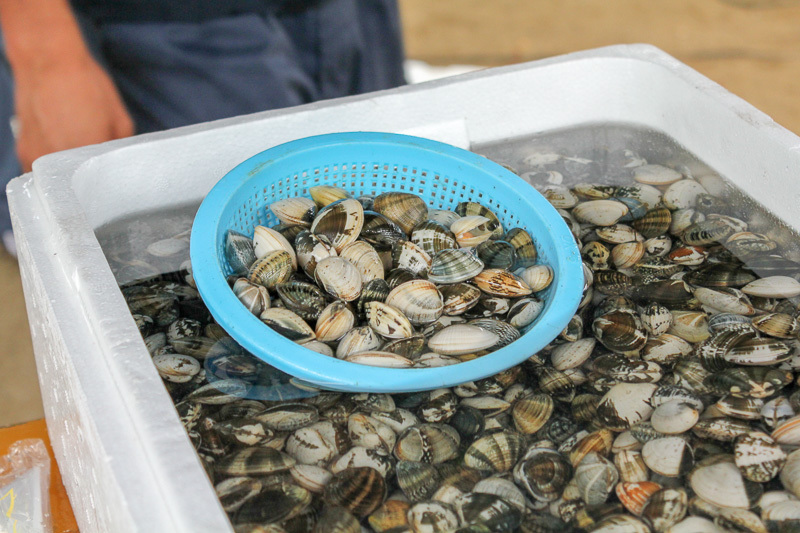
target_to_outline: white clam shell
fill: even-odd
[[[365,304],[365,311],[369,324],[377,333],[386,338],[395,339],[411,337],[414,333],[413,328],[410,322],[400,310],[382,302],[372,301]]]
[[[185,383],[190,381],[199,373],[201,366],[199,362],[193,357],[187,355],[173,354],[164,354],[153,357],[153,362],[159,374],[164,380],[175,383]]]
[[[666,529],[666,533],[724,533],[726,532],[711,521],[705,518],[697,516],[690,516]]]
[[[343,247],[338,256],[349,261],[359,270],[363,285],[374,279],[384,279],[385,274],[382,260],[375,249],[369,243],[358,240],[350,243]]]
[[[444,355],[463,355],[472,353],[489,348],[498,343],[500,339],[498,335],[479,327],[465,324],[456,324],[445,328],[432,336],[428,342],[429,348],[437,353]]]
[[[554,273],[551,267],[547,265],[535,265],[525,269],[520,276],[523,281],[529,286],[532,292],[538,292],[547,288],[552,282],[554,278]]]
[[[671,209],[680,209],[693,208],[696,203],[697,196],[701,194],[707,194],[707,191],[697,182],[693,180],[685,179],[671,184],[664,193],[662,200],[665,206]]]
[[[673,400],[658,406],[653,412],[650,418],[650,422],[656,431],[669,435],[684,433],[693,427],[698,420],[700,415],[699,410],[692,404],[678,400]]]
[[[731,458],[731,461],[724,460],[707,465],[697,467],[689,476],[689,483],[695,494],[707,502],[719,506],[732,507],[748,509],[752,506],[748,497],[745,482],[740,471]]]
[[[450,230],[454,235],[458,243],[462,248],[471,247],[475,247],[488,239],[492,236],[492,232],[488,229],[487,224],[491,222],[488,218],[478,215],[473,215],[460,218],[451,224]]]
[[[703,341],[711,335],[708,326],[708,317],[706,313],[694,311],[672,310],[673,320],[668,332],[670,334],[675,335],[691,343],[697,343]]]
[[[442,295],[433,283],[426,280],[414,279],[399,285],[392,290],[387,297],[385,303],[396,308],[406,316],[413,325],[427,324],[435,321],[442,315],[444,306]]]
[[[657,473],[669,477],[676,477],[687,471],[690,467],[693,461],[693,454],[688,442],[680,437],[665,437],[652,440],[644,444],[642,451],[642,456],[648,468]]]
[[[413,362],[405,357],[390,352],[372,351],[367,351],[350,355],[344,358],[345,361],[371,366],[394,368],[408,368],[413,366]]]
[[[615,224],[607,227],[598,227],[596,230],[597,236],[604,241],[613,244],[620,244],[643,240],[640,234],[630,226],[623,224]]]
[[[460,363],[461,361],[457,358],[432,352],[429,352],[419,357],[415,362],[414,367],[417,368],[431,368],[451,365]]]
[[[656,164],[649,164],[635,168],[633,176],[634,180],[640,183],[659,186],[664,185],[668,185],[682,179],[682,174],[670,168]]]
[[[326,306],[318,317],[315,331],[318,341],[325,342],[329,342],[337,340],[343,337],[347,332],[351,331],[355,322],[355,317],[351,310],[341,301],[336,301]]]
[[[744,286],[741,290],[747,295],[769,298],[790,298],[800,295],[800,282],[788,276],[770,276],[753,281]]]
[[[579,367],[589,359],[596,345],[596,340],[592,337],[587,337],[576,341],[563,344],[558,346],[551,351],[551,362],[556,369],[562,371],[573,368]]]
[[[322,493],[328,482],[332,479],[333,475],[330,471],[319,466],[312,465],[296,464],[289,471],[295,482],[300,486],[314,493]]]
[[[293,269],[297,271],[298,263],[295,251],[293,247],[283,235],[273,229],[262,226],[256,226],[254,232],[253,243],[255,255],[257,259],[261,259],[270,252],[282,250],[287,252],[291,256]]]
[[[649,401],[658,386],[652,383],[617,383],[603,397],[597,405],[597,412],[601,424],[609,429],[621,431],[648,419],[653,411]]]
[[[620,202],[612,200],[595,200],[584,202],[579,204],[573,209],[572,214],[578,221],[599,226],[610,226],[616,223],[619,219],[627,214],[629,210],[627,206]]]
[[[360,296],[362,285],[362,281],[361,274],[356,266],[341,257],[328,257],[318,263],[314,275],[316,280],[322,287],[327,292],[337,298],[347,301],[354,301]]]
[[[618,269],[626,269],[632,267],[641,260],[645,253],[645,247],[643,242],[626,242],[615,246],[611,251],[611,257],[614,264]]]
[[[328,356],[333,357],[334,355],[333,349],[325,343],[318,340],[313,340],[302,344],[303,347],[321,354]]]
[[[368,326],[353,329],[346,333],[340,340],[336,349],[336,358],[343,359],[355,353],[379,349],[382,343],[381,339],[375,331]]]

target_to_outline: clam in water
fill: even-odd
[[[480,203],[467,201],[457,204],[454,211],[430,210],[423,199],[411,193],[387,192],[372,198],[353,198],[348,191],[328,184],[309,188],[311,199],[299,197],[275,202],[268,208],[282,222],[274,227],[255,226],[253,240],[232,230],[227,234],[225,252],[234,275],[229,278],[235,294],[244,305],[274,331],[307,348],[354,363],[395,368],[423,368],[466,361],[498,349],[520,337],[520,332],[535,322],[545,304],[540,295],[553,283],[553,269],[536,261],[535,237],[520,227],[504,229],[496,214]],[[350,333],[366,326],[375,334],[355,345]],[[405,344],[418,343],[412,351]]]
[[[571,151],[522,142],[496,155],[556,203],[584,253],[585,295],[571,324],[547,347],[522,364],[485,379],[435,391],[400,394],[351,394],[313,390],[245,353],[211,318],[193,286],[190,267],[123,286],[123,292],[178,414],[236,532],[374,531],[379,532],[488,531],[557,532],[759,532],[800,530],[800,374],[797,240],[754,207],[742,209],[737,191],[701,163],[673,149],[645,150],[631,138],[631,149]],[[499,222],[477,207],[424,214],[419,202],[405,197],[402,221],[384,202],[364,212],[360,238],[349,240],[358,224],[344,216],[359,209],[352,201],[343,209],[344,239],[314,221],[335,202],[351,199],[345,191],[326,187],[312,190],[313,206],[306,201],[280,205],[281,225],[264,234],[253,248],[275,263],[261,268],[258,276],[277,276],[274,290],[243,280],[235,288],[246,306],[317,351],[345,358],[364,352],[394,363],[401,358],[430,365],[454,364],[514,338],[509,332],[542,307],[534,295],[522,295],[518,281],[503,294],[488,293],[472,279],[490,269],[481,284],[495,291],[497,265],[507,264],[508,244],[515,250],[520,281],[547,279],[528,237],[519,230],[497,231]],[[121,271],[151,272],[140,255],[135,261],[116,253],[111,264]],[[243,265],[257,254],[237,236],[229,244]],[[361,284],[325,274],[327,268],[361,275]],[[452,243],[480,241],[477,255]],[[457,234],[442,231],[464,217]],[[329,259],[344,257],[353,268]]]

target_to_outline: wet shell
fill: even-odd
[[[788,276],[771,276],[752,281],[743,287],[741,291],[748,295],[769,298],[790,298],[800,295],[800,282]]]
[[[337,253],[326,236],[315,236],[306,229],[297,235],[295,242],[298,263],[308,276],[313,278],[318,263],[324,259],[337,255]]]
[[[385,304],[394,307],[404,314],[412,324],[417,325],[427,324],[435,321],[442,315],[444,306],[442,296],[434,284],[425,280],[411,280],[396,287],[388,294]]]
[[[485,471],[506,472],[512,469],[524,452],[526,439],[518,434],[509,432],[499,432],[482,437],[471,444],[464,454],[464,464],[469,467]]]
[[[607,246],[599,241],[593,241],[586,244],[581,250],[582,257],[586,260],[590,262],[594,270],[605,270],[609,268],[609,261],[611,254]]]
[[[352,312],[343,301],[337,300],[324,308],[318,317],[315,331],[317,339],[322,342],[329,342],[337,340],[341,338],[352,329],[355,322],[355,318]]]
[[[248,447],[235,452],[220,459],[216,464],[215,469],[217,473],[233,476],[267,475],[287,471],[295,465],[295,460],[286,454],[275,449],[267,447]]]
[[[396,242],[392,248],[392,268],[407,270],[416,276],[430,269],[432,262],[431,257],[421,248],[412,242],[403,240]]]
[[[626,293],[631,288],[632,282],[631,278],[625,274],[621,272],[609,270],[599,270],[594,273],[594,279],[593,288],[599,292],[606,295],[621,295]]]
[[[355,241],[361,233],[365,218],[363,207],[356,199],[343,199],[330,204],[320,211],[311,225],[311,233],[326,236],[339,254],[345,246]]]
[[[403,528],[408,526],[408,513],[412,504],[408,502],[396,499],[389,499],[368,517],[369,524],[376,532],[381,533],[398,528]]]
[[[649,476],[649,471],[643,460],[642,455],[639,451],[627,450],[623,450],[616,453],[614,457],[614,462],[620,474],[621,481],[639,483],[647,481]]]
[[[389,352],[377,351],[365,351],[345,356],[344,360],[349,362],[372,366],[392,368],[408,368],[413,366],[414,362],[407,358],[397,354]]]
[[[604,503],[608,497],[609,493],[613,490],[619,478],[617,470],[611,462],[596,453],[593,452],[586,455],[575,470],[575,478],[581,499],[588,505],[598,505]]]
[[[721,220],[703,220],[690,225],[682,232],[681,237],[684,242],[688,245],[706,245],[725,240],[728,236],[734,232],[733,228]]]
[[[489,228],[493,231],[492,239],[500,239],[503,234],[503,229],[501,224],[494,212],[484,205],[477,202],[468,201],[466,202],[461,202],[455,207],[454,211],[460,216],[465,217],[477,215],[487,217],[490,221]]]
[[[670,168],[661,165],[653,164],[648,164],[635,168],[633,175],[633,179],[637,182],[656,186],[669,185],[682,179],[682,174]]]
[[[780,338],[788,339],[796,337],[800,330],[800,324],[793,316],[783,313],[768,313],[768,314],[757,317],[752,320],[753,326],[758,330],[767,335]]]
[[[554,403],[551,397],[543,393],[520,399],[515,402],[511,410],[515,425],[519,431],[525,434],[531,434],[535,433],[547,423],[554,410]]]
[[[499,531],[515,531],[521,523],[523,513],[509,502],[499,496],[492,494],[472,492],[459,497],[455,502],[460,521],[468,525],[474,525],[482,530]]]
[[[510,308],[506,317],[509,323],[518,329],[522,329],[534,322],[544,308],[544,302],[536,298],[522,298],[516,301]]]
[[[453,249],[458,247],[457,241],[449,229],[450,222],[446,225],[432,220],[428,220],[415,226],[411,234],[411,241],[432,257],[437,253],[446,249]]]
[[[504,235],[504,240],[508,242],[514,247],[516,260],[515,268],[526,268],[535,264],[537,257],[537,250],[533,241],[529,233],[525,230],[521,228],[512,228]]]
[[[410,193],[392,192],[388,192],[380,195],[375,198],[373,204],[373,210],[376,212],[386,216],[398,225],[406,235],[410,235],[414,227],[428,219],[428,208],[424,201],[418,196]]]
[[[737,289],[724,287],[713,289],[698,287],[693,292],[695,297],[702,303],[718,311],[733,313],[741,315],[750,315],[754,314],[755,310],[747,296]]]
[[[245,502],[254,497],[262,490],[262,483],[256,479],[245,477],[233,477],[225,480],[219,483],[215,486],[215,491],[223,507],[226,512],[233,512],[239,509]]]
[[[641,482],[621,482],[616,485],[615,491],[620,501],[628,511],[635,515],[640,515],[645,504],[650,497],[663,488],[659,484],[647,481]]]
[[[308,191],[311,197],[319,208],[322,208],[334,202],[351,197],[351,195],[345,190],[339,187],[330,185],[318,185],[309,188]]]
[[[341,251],[338,256],[349,261],[360,271],[362,282],[365,284],[371,280],[384,278],[384,271],[383,264],[378,254],[372,246],[364,241],[357,241],[347,244]]]
[[[535,265],[525,269],[520,276],[523,282],[527,284],[532,292],[538,292],[543,290],[550,286],[554,278],[554,274],[552,268],[547,265]]]
[[[462,282],[473,278],[484,270],[484,264],[477,256],[473,255],[470,251],[462,249],[452,249],[441,251],[433,258],[428,275],[428,279],[432,282],[446,284]]]
[[[408,461],[398,461],[396,468],[396,473],[398,485],[408,499],[413,502],[416,502],[430,499],[439,487],[442,478],[434,465],[428,463]]]
[[[789,445],[800,445],[800,416],[795,416],[779,424],[772,432],[771,437],[780,444]]]
[[[476,249],[478,256],[484,263],[487,268],[509,269],[513,267],[516,261],[516,253],[513,245],[505,241],[486,241],[477,246]]]
[[[445,285],[439,288],[443,301],[443,313],[452,316],[457,316],[466,312],[477,304],[481,293],[479,289],[471,285],[464,283],[456,283],[458,284]]]
[[[493,233],[491,220],[483,216],[477,215],[463,217],[457,220],[450,226],[450,230],[454,235],[458,243],[462,248],[475,247],[491,238]]]
[[[669,209],[663,207],[650,210],[642,217],[632,222],[632,226],[636,230],[646,239],[651,239],[666,234],[672,221],[672,215]]]
[[[226,235],[225,252],[225,256],[234,274],[239,275],[244,275],[249,271],[250,267],[256,260],[252,241],[249,237],[229,229]]]
[[[324,293],[316,286],[309,283],[294,281],[288,281],[290,282],[280,283],[275,286],[278,295],[286,308],[292,311],[305,320],[317,320],[322,310],[327,304]]]
[[[791,357],[793,353],[793,348],[785,343],[768,338],[754,338],[743,341],[728,350],[724,357],[726,361],[739,365],[752,366],[771,366],[781,362]]]
[[[668,365],[674,363],[683,356],[691,354],[693,350],[693,345],[677,336],[666,333],[655,337],[650,337],[641,352],[641,356],[643,360]]]
[[[563,371],[572,368],[579,367],[589,359],[596,345],[596,340],[590,337],[557,346],[551,353],[551,362],[556,369]]]
[[[667,531],[667,533],[724,533],[724,531],[708,519],[697,516],[690,516],[671,526]]]
[[[635,313],[627,311],[615,311],[594,319],[592,327],[595,336],[607,349],[617,352],[626,352],[637,351],[643,348],[647,341],[647,336],[639,318]]]
[[[381,346],[382,342],[375,331],[369,325],[349,330],[340,340],[336,350],[336,357],[342,359],[350,355],[361,352],[376,350]]]
[[[301,197],[279,200],[270,204],[269,208],[282,223],[289,225],[298,225],[309,228],[317,213],[316,205],[312,199]]]
[[[315,331],[299,316],[295,313],[285,308],[271,308],[263,311],[259,317],[261,321],[278,333],[299,344],[316,339]]]
[[[289,253],[281,250],[268,253],[262,258],[257,260],[251,267],[248,273],[248,280],[259,285],[269,288],[273,288],[279,283],[287,281],[292,273],[292,259]]]
[[[677,477],[686,473],[693,466],[694,462],[692,449],[687,441],[680,437],[663,437],[646,442],[642,450],[642,457],[646,465],[654,472],[663,476],[670,477]]]
[[[656,302],[649,303],[640,314],[642,324],[649,334],[656,337],[667,332],[672,323],[673,317],[668,308]]]
[[[343,436],[343,430],[339,430],[328,421],[321,421],[296,430],[287,438],[284,450],[300,464],[322,466],[333,458],[339,451],[339,442]]]
[[[661,433],[669,435],[680,434],[692,428],[697,422],[700,416],[700,412],[695,405],[679,400],[675,400],[659,405],[652,414],[650,420],[655,430]]]
[[[708,338],[710,334],[708,326],[708,317],[706,313],[695,311],[686,311],[677,310],[672,311],[673,319],[668,332],[692,343],[698,343]]]
[[[708,193],[697,181],[686,179],[671,184],[665,191],[662,200],[665,206],[671,209],[683,209],[695,207],[699,195]]]
[[[612,260],[617,269],[626,269],[632,267],[641,260],[645,253],[645,247],[643,242],[630,242],[616,245],[611,251]]]
[[[271,304],[270,296],[266,287],[251,282],[245,278],[238,278],[233,286],[233,291],[239,300],[252,313],[257,316],[265,309],[269,308]]]
[[[650,383],[620,383],[613,386],[601,400],[597,407],[598,419],[603,426],[612,430],[621,431],[648,419],[653,411],[649,401],[658,386]]]
[[[394,450],[394,454],[399,460],[418,461],[436,464],[451,460],[457,456],[461,440],[459,434],[452,426],[443,424],[420,424],[409,428],[399,434]]]
[[[630,211],[627,206],[619,201],[611,200],[594,200],[581,203],[572,210],[573,215],[579,222],[593,224],[599,226],[610,226],[616,223]]]
[[[496,334],[488,330],[472,325],[457,324],[447,327],[435,334],[429,339],[428,344],[429,348],[437,353],[444,355],[462,355],[472,353],[489,348],[496,345],[500,341],[500,337]]]
[[[389,249],[398,241],[404,240],[408,237],[397,224],[385,216],[373,211],[365,211],[364,216],[364,222],[361,233],[361,238],[375,247],[378,251]]]
[[[786,461],[786,455],[777,443],[766,434],[759,432],[753,432],[748,434],[737,437],[734,445],[735,463],[745,478],[754,482],[765,483],[777,476]]]
[[[408,512],[408,521],[414,533],[435,533],[451,531],[455,530],[459,524],[458,516],[449,504],[435,501],[418,503],[412,507]]]
[[[664,532],[670,527],[684,518],[688,509],[688,498],[685,490],[679,489],[665,488],[652,495],[643,508],[641,515],[653,528],[657,532]]]
[[[387,488],[384,479],[377,470],[367,467],[355,467],[346,469],[335,476],[327,485],[324,492],[325,500],[346,509],[358,518],[366,517],[374,511],[382,504],[386,497]]]
[[[358,519],[347,510],[342,507],[337,506],[325,505],[320,515],[314,528],[314,533],[361,533],[361,527]]]
[[[293,518],[304,512],[311,502],[312,494],[304,488],[285,482],[277,482],[276,484],[265,489],[261,493],[245,502],[233,516],[232,521],[239,524],[256,523],[271,525]]]
[[[684,279],[689,284],[707,287],[741,287],[748,284],[755,279],[755,275],[736,264],[722,263],[716,263],[701,267],[687,274]]]
[[[359,315],[364,315],[366,304],[371,301],[385,302],[386,298],[391,290],[387,282],[382,279],[374,279],[364,284],[358,300],[357,307]]]
[[[201,368],[200,363],[194,358],[190,356],[177,354],[165,354],[153,356],[153,362],[160,376],[166,381],[174,383],[185,383],[190,381],[200,372]]]
[[[335,297],[350,302],[359,298],[362,288],[362,280],[360,272],[353,264],[346,260],[339,257],[329,257],[319,262],[316,267],[314,276],[316,281],[328,293]]]
[[[495,296],[511,298],[530,295],[532,292],[531,287],[521,279],[508,271],[499,269],[486,269],[473,278],[473,282],[483,291],[488,294]]]
[[[707,502],[722,507],[733,507],[745,509],[751,508],[762,494],[763,490],[760,485],[744,479],[740,471],[735,464],[732,456],[720,455],[710,457],[704,460],[692,471],[688,477],[690,485],[695,494]]]
[[[406,338],[411,337],[414,333],[413,328],[410,322],[401,311],[391,306],[381,302],[374,301],[368,302],[365,306],[365,312],[370,326],[378,333],[384,337],[392,339]]]
[[[703,264],[709,255],[706,249],[700,246],[694,245],[687,245],[680,247],[674,248],[667,256],[669,260],[676,264],[686,266],[697,266]]]
[[[780,480],[783,486],[795,496],[800,495],[800,450],[795,450],[788,455],[787,460],[780,474]]]

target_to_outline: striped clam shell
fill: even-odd
[[[480,290],[475,286],[464,283],[458,283],[454,284],[444,285],[438,288],[443,300],[443,312],[445,315],[456,316],[461,315],[476,305],[481,294]]]
[[[382,341],[376,332],[370,326],[363,326],[349,330],[340,340],[336,349],[336,357],[342,359],[355,353],[376,350],[381,346]]]
[[[263,311],[259,317],[262,322],[278,333],[297,343],[301,344],[315,339],[316,335],[313,329],[299,316],[288,309],[282,308],[270,308]]]
[[[620,502],[634,515],[640,515],[645,504],[650,497],[663,487],[657,483],[648,481],[638,482],[623,482],[617,484],[615,490]]]
[[[384,337],[394,339],[411,337],[414,333],[413,328],[410,322],[400,310],[391,306],[381,302],[374,301],[366,303],[365,308],[366,316],[370,326],[378,333]]]
[[[528,284],[520,278],[508,271],[500,269],[491,269],[487,268],[474,277],[473,281],[482,291],[493,296],[513,298],[530,295],[533,292]]]
[[[297,269],[298,264],[296,254],[294,249],[286,238],[280,233],[270,228],[263,226],[256,226],[254,230],[253,243],[253,247],[256,258],[260,259],[270,252],[283,250],[290,254],[292,261],[293,269]]]
[[[244,275],[249,271],[250,267],[256,260],[252,239],[244,235],[233,230],[228,230],[225,243],[225,256],[233,273],[237,275]]]
[[[311,233],[326,236],[339,254],[346,245],[355,241],[360,235],[365,219],[363,207],[357,200],[349,198],[334,202],[322,209],[313,221],[310,229]]]
[[[544,308],[544,302],[534,297],[521,298],[512,304],[506,316],[508,323],[519,329],[523,329],[534,322]]]
[[[438,488],[441,482],[441,477],[438,471],[434,465],[427,463],[401,460],[397,462],[396,471],[397,482],[399,487],[410,501],[414,502],[430,500]]]
[[[332,203],[341,200],[352,197],[345,189],[336,186],[328,185],[318,185],[316,186],[309,187],[308,192],[318,208],[323,208]]]
[[[664,488],[652,495],[645,504],[641,512],[642,517],[649,525],[650,523],[655,531],[665,531],[671,526],[684,518],[687,513],[688,507],[688,497],[684,488]]]
[[[410,193],[392,192],[387,192],[376,197],[373,202],[373,211],[384,215],[396,223],[406,235],[410,235],[414,227],[428,219],[428,208],[424,201],[418,196]]]
[[[515,402],[511,410],[512,415],[516,428],[524,434],[531,434],[535,433],[547,423],[554,410],[554,402],[551,397],[545,394],[539,394],[520,399]]]
[[[498,239],[502,237],[503,233],[503,229],[501,224],[495,213],[485,206],[477,202],[468,201],[457,204],[454,210],[456,213],[462,217],[474,216],[475,215],[486,217],[490,221],[489,228],[492,232],[492,239]]]
[[[356,300],[360,295],[362,288],[362,280],[361,275],[357,267],[345,259],[338,257],[328,257],[319,262],[315,270],[314,277],[318,284],[330,295],[348,302]]]
[[[752,323],[755,328],[765,334],[774,337],[788,339],[795,338],[800,331],[800,324],[795,317],[784,313],[769,313],[752,319]]]
[[[278,522],[287,521],[304,513],[312,501],[312,494],[306,489],[288,482],[281,481],[265,487],[261,493],[245,502],[233,515],[232,521],[236,523],[262,523],[269,527]]]
[[[287,281],[289,282],[279,283],[275,287],[279,297],[287,309],[292,311],[305,320],[316,321],[322,310],[327,304],[326,298],[323,292],[315,285],[308,283],[296,281]]]
[[[257,260],[251,267],[247,277],[250,282],[269,288],[273,288],[279,283],[287,281],[292,273],[292,260],[290,255],[285,251],[282,250],[269,253],[262,258]]]
[[[396,287],[389,294],[385,302],[386,304],[394,307],[404,314],[413,325],[424,325],[435,321],[442,315],[444,305],[442,295],[432,282],[425,280],[411,280]]]
[[[520,276],[523,281],[527,284],[532,292],[538,292],[546,289],[552,282],[554,278],[554,273],[551,267],[547,265],[535,265],[525,269]]]
[[[672,214],[670,210],[663,207],[650,210],[642,217],[632,222],[632,226],[636,230],[646,239],[651,239],[667,233],[672,221]]]
[[[337,300],[324,308],[318,316],[315,331],[317,340],[323,342],[329,342],[338,340],[351,330],[355,322],[355,318],[352,312],[344,301]]]
[[[239,278],[234,282],[233,291],[239,300],[252,313],[258,316],[265,309],[269,308],[271,304],[270,296],[266,287],[251,282],[245,278]]]
[[[270,204],[269,208],[282,223],[289,225],[299,225],[305,227],[310,227],[312,222],[317,214],[317,207],[312,199],[301,197],[296,197],[279,200]]]
[[[449,249],[440,252],[433,258],[428,275],[428,279],[432,282],[446,284],[462,282],[473,278],[481,272],[485,268],[483,262],[476,256],[469,251],[464,249]]]
[[[289,470],[297,462],[292,457],[276,449],[267,447],[248,447],[234,452],[220,459],[215,466],[216,472],[224,475],[237,476],[268,475]]]
[[[298,263],[308,276],[313,278],[318,263],[329,257],[334,257],[338,255],[326,236],[317,236],[307,230],[302,230],[295,238],[295,244]]]
[[[451,425],[431,423],[433,424],[419,424],[408,428],[398,435],[394,450],[394,455],[398,460],[419,461],[435,464],[439,464],[451,460],[458,455],[461,439],[457,431]]]
[[[625,269],[630,268],[639,262],[643,257],[645,253],[645,247],[643,242],[634,241],[636,242],[628,242],[616,245],[611,251],[611,257],[614,264],[618,269]]]
[[[448,249],[457,248],[458,246],[456,239],[449,229],[449,222],[447,225],[431,220],[427,220],[415,226],[411,234],[411,241],[432,257],[437,253],[443,250]]]
[[[744,341],[731,348],[725,353],[724,358],[728,362],[739,365],[770,366],[781,362],[791,357],[794,351],[793,347],[783,342],[768,338],[753,338]]]
[[[464,324],[456,324],[447,327],[436,333],[429,339],[428,345],[431,350],[442,355],[458,355],[469,354],[495,346],[501,340],[497,334],[477,326]]]
[[[387,488],[383,476],[375,469],[368,467],[352,467],[338,473],[327,485],[324,492],[325,500],[346,509],[358,518],[363,518],[369,515],[381,505],[386,497]]]
[[[585,456],[575,469],[575,479],[581,499],[588,505],[598,505],[604,503],[615,486],[619,478],[618,472],[611,462],[595,452],[591,452]]]
[[[349,261],[360,271],[362,283],[366,284],[371,280],[384,278],[384,270],[383,263],[376,251],[369,243],[359,240],[350,243],[342,248],[338,256]]]
[[[422,248],[410,241],[397,241],[392,247],[392,269],[403,269],[408,271],[415,275],[415,276],[430,269],[432,261],[431,257]]]
[[[515,465],[513,472],[513,476],[517,483],[526,490],[535,501],[542,502],[554,501],[559,499],[572,476],[573,470],[572,466],[563,455],[547,448],[535,448],[528,451],[525,457]]]
[[[406,234],[403,231],[397,224],[387,217],[379,213],[372,211],[364,211],[364,222],[361,233],[361,238],[372,245],[378,250],[390,249],[394,243],[407,238]]]
[[[535,264],[538,254],[532,238],[528,232],[521,228],[511,228],[505,235],[503,239],[511,244],[515,250],[516,261],[515,268],[526,268]]]
[[[411,508],[412,504],[406,501],[398,499],[390,498],[385,501],[380,507],[369,516],[368,521],[373,530],[380,533],[397,528],[406,528],[409,526],[408,517],[408,513]]]
[[[647,341],[647,337],[638,315],[632,312],[622,310],[608,313],[595,319],[592,324],[592,328],[597,339],[608,349],[615,352],[626,352],[637,351],[643,348]]]
[[[516,433],[502,431],[482,437],[472,443],[464,454],[464,464],[469,467],[485,471],[506,472],[510,471],[521,457],[526,447],[524,437]]]
[[[551,362],[556,369],[561,371],[582,366],[590,357],[596,345],[596,339],[589,337],[588,338],[580,339],[576,341],[562,344],[554,348],[551,353]]]
[[[513,245],[505,241],[499,240],[494,241],[487,241],[482,243],[475,248],[479,258],[484,262],[486,268],[509,269],[513,267],[516,261],[516,252]]]

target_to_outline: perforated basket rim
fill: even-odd
[[[576,311],[582,297],[583,273],[579,249],[563,218],[550,203],[529,184],[502,166],[474,153],[444,143],[406,135],[370,132],[348,132],[313,136],[281,144],[253,156],[236,166],[215,185],[201,204],[193,223],[190,245],[190,255],[194,280],[201,297],[214,318],[243,348],[267,363],[287,373],[325,389],[353,392],[408,392],[441,388],[488,377],[522,362],[551,342],[566,326]],[[492,187],[505,189],[505,193],[520,195],[520,200],[545,221],[550,233],[545,237],[554,240],[554,280],[547,298],[558,301],[558,305],[547,305],[532,327],[515,342],[484,356],[454,365],[432,368],[393,369],[351,363],[305,349],[270,329],[240,303],[228,284],[218,254],[228,227],[221,227],[223,212],[241,188],[253,185],[250,180],[259,180],[259,187],[284,176],[268,176],[271,165],[287,158],[309,157],[315,150],[341,149],[344,153],[355,144],[379,151],[402,146],[422,151],[425,157],[441,158],[444,166],[458,162],[462,180],[471,178],[464,171],[472,171],[483,179],[493,179]],[[517,218],[524,221],[525,215],[517,213]]]

